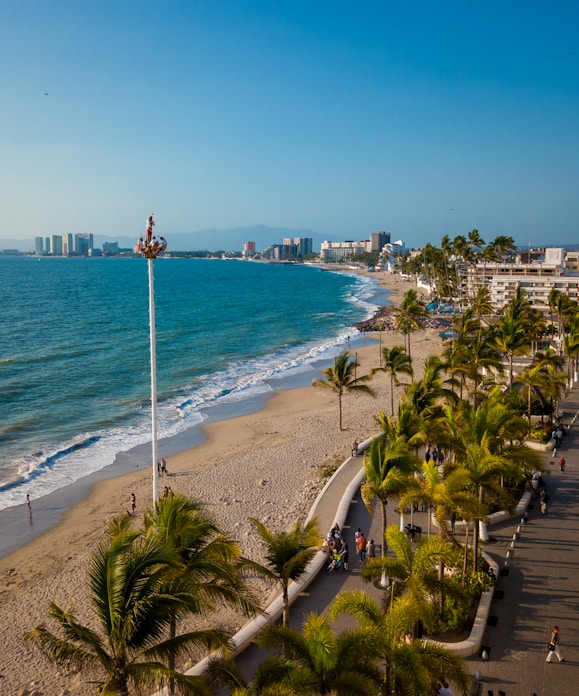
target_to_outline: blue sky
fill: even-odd
[[[115,0],[1,0],[0,5],[0,190],[1,194],[0,238],[26,238],[71,232],[139,236],[149,213],[154,210],[160,234],[258,224],[312,230],[330,239],[362,239],[381,229],[413,246],[478,229],[485,241],[507,233],[523,245],[579,243],[579,58],[576,31],[579,21],[578,2],[486,2],[271,0]]]

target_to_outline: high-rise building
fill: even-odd
[[[296,237],[292,238],[283,238],[283,246],[285,250],[285,258],[298,259],[302,258],[306,255],[312,253],[313,247],[313,240],[310,238],[303,238]]]
[[[74,235],[75,243],[75,252],[80,255],[87,256],[89,255],[89,250],[94,249],[94,241],[92,233],[78,233]]]
[[[245,241],[242,256],[245,258],[251,257],[255,255],[255,241]]]
[[[69,256],[74,253],[73,240],[73,235],[70,233],[64,233],[62,236],[62,252],[64,256]]]
[[[384,246],[391,242],[391,234],[383,231],[375,233],[371,233],[371,249],[370,247],[371,252],[381,252]]]
[[[50,254],[51,252],[51,246],[50,237],[46,237],[45,240],[44,250],[46,254]]]
[[[62,235],[52,235],[50,238],[50,251],[51,255],[56,256],[62,256],[63,252],[63,239]]]
[[[35,237],[35,253],[40,256],[43,255],[44,251],[43,242],[43,238],[41,237]]]

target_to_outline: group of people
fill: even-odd
[[[157,469],[158,473],[164,476],[164,477],[167,476],[168,471],[167,473],[166,459],[162,458],[158,461],[157,465]]]
[[[372,538],[369,543],[361,529],[359,527],[355,533],[356,551],[360,559],[361,565],[365,562],[367,558],[371,558],[375,557],[375,544]]]
[[[347,543],[343,536],[339,525],[335,524],[330,530],[327,535],[324,544],[327,546],[329,555],[328,572],[332,572],[335,570],[341,570],[346,573],[349,569],[349,551]]]
[[[165,486],[164,489],[163,494],[163,498],[172,497],[174,496],[174,493],[171,487],[169,487]]]
[[[425,454],[425,459],[426,463],[430,462],[431,460],[436,464],[442,465],[445,460],[445,456],[443,451],[435,446],[431,448],[429,444]]]
[[[340,568],[345,572],[349,570],[348,555],[348,545],[338,524],[336,524],[330,529],[323,544],[328,548],[330,559],[328,566],[330,572],[336,569],[336,567]],[[368,558],[374,558],[376,554],[376,548],[373,538],[369,542],[360,527],[354,534],[356,552],[362,565]]]
[[[166,240],[161,236],[157,239],[153,234],[153,227],[155,223],[153,219],[153,213],[147,218],[146,225],[146,238],[140,237],[134,250],[138,253],[142,253],[146,256],[154,256],[166,250],[167,246]]]

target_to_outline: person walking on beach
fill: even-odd
[[[558,626],[554,626],[551,637],[548,647],[549,651],[546,662],[551,663],[553,654],[557,655],[559,662],[565,661],[561,654],[559,647],[559,630]]]
[[[29,511],[31,512],[32,510],[30,496],[31,495],[27,494],[26,497],[27,506]]]
[[[134,493],[131,493],[130,500],[132,513],[134,514],[135,513],[136,505],[136,497]]]

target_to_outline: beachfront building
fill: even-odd
[[[43,238],[41,237],[35,237],[35,254],[41,256],[44,254]]]
[[[88,256],[90,250],[94,249],[94,239],[92,233],[78,233],[74,235],[74,250],[77,255]]]
[[[50,254],[54,256],[62,256],[63,252],[63,240],[62,235],[52,235],[50,238]]]
[[[492,302],[496,309],[500,309],[514,297],[517,288],[524,290],[528,299],[533,307],[545,313],[549,311],[549,294],[554,288],[576,301],[579,296],[579,273],[574,267],[577,252],[572,255],[568,266],[563,248],[544,249],[539,255],[527,253],[523,258],[532,260],[528,263],[521,263],[518,258],[515,262],[494,263],[460,264],[458,270],[460,275],[463,295],[467,300],[475,297],[479,287],[485,286],[489,289]]]
[[[255,256],[256,250],[255,245],[255,241],[246,241],[243,248],[242,255],[243,258],[250,258]]]
[[[307,255],[312,254],[313,246],[313,242],[312,238],[296,238],[285,238],[282,244],[274,245],[263,251],[263,257],[275,261],[292,261],[301,260]]]
[[[119,252],[119,246],[118,242],[104,242],[102,246],[102,250],[103,254],[108,255],[117,255]],[[93,248],[93,256],[95,255],[94,252],[95,251]]]
[[[380,253],[383,252],[385,246],[389,244],[391,240],[391,233],[382,231],[375,233],[371,233],[370,238],[370,252],[376,252]]]
[[[357,242],[350,240],[340,242],[336,242],[326,241],[322,242],[321,247],[320,255],[323,261],[330,263],[349,261],[354,260],[356,256],[370,251],[371,242],[368,240]]]
[[[70,233],[64,233],[62,236],[62,256],[71,256],[74,252],[73,239],[73,235]]]

